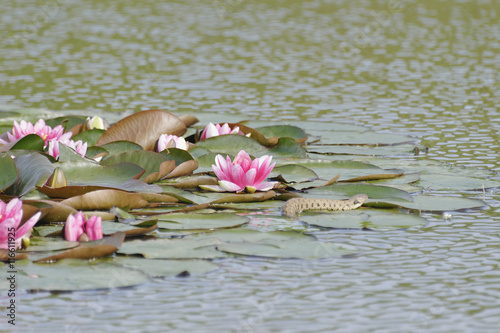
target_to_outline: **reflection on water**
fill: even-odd
[[[261,120],[296,119],[363,124],[381,132],[406,133],[421,138],[430,150],[426,157],[457,165],[500,170],[498,135],[500,125],[499,106],[500,47],[499,4],[492,0],[388,1],[266,1],[220,0],[201,2],[120,1],[112,2],[60,0],[47,2],[0,0],[2,11],[0,23],[0,103],[59,110],[78,109],[120,112],[156,108],[197,112],[213,111],[230,113]],[[406,231],[376,232],[316,231],[321,240],[346,242],[364,249],[362,257],[311,262],[266,260],[242,258],[221,261],[221,269],[204,277],[162,279],[131,289],[55,295],[44,293],[20,296],[19,325],[35,324],[43,330],[110,330],[151,331],[160,327],[168,331],[304,332],[361,331],[405,332],[428,331],[496,331],[500,323],[500,309],[496,301],[500,296],[499,268],[500,220],[496,190],[484,193],[489,210],[454,213],[450,221],[439,215],[425,215],[431,222],[427,227]],[[470,192],[467,196],[483,198],[483,193]]]

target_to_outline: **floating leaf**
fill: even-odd
[[[0,146],[0,152],[5,152],[11,150],[30,150],[43,151],[44,145],[44,140],[39,136],[35,134],[30,134],[26,136],[19,139]]]
[[[102,227],[104,235],[110,235],[120,231],[125,233],[126,238],[127,237],[143,235],[150,233],[157,229],[157,223],[149,227],[145,228],[138,227],[128,224],[117,222],[106,221],[102,221]]]
[[[127,141],[115,141],[99,146],[109,152],[110,155],[120,154],[126,152],[133,151],[142,150],[141,146],[133,142]]]
[[[34,264],[27,261],[16,262],[16,268],[18,272],[16,279],[19,290],[42,291],[69,291],[126,287],[141,284],[149,281],[149,276],[143,272],[107,263],[99,263],[70,259],[66,259],[50,265],[46,265]],[[5,279],[0,279],[0,288],[7,291],[9,281]]]
[[[194,240],[211,239],[215,238],[223,242],[235,242],[239,243],[244,242],[265,242],[269,243],[293,240],[299,241],[315,241],[316,237],[293,231],[281,231],[263,232],[249,229],[239,228],[234,229],[221,229],[208,233],[201,233],[191,234],[184,237],[185,240],[192,239]]]
[[[312,170],[304,166],[293,164],[283,165],[284,166],[275,167],[272,171],[269,177],[272,178],[276,177],[280,175],[289,183],[292,182],[299,182],[310,181],[318,178],[318,175]]]
[[[231,155],[236,156],[241,150],[245,150],[249,154],[253,156],[258,156],[265,155],[266,149],[261,145],[255,141],[247,137],[239,135],[234,134],[230,135],[224,135],[212,137],[202,141],[197,142],[197,147],[205,148],[211,152],[221,154],[225,157],[225,155]]]
[[[175,148],[167,148],[167,149],[161,152],[161,154],[165,156],[168,160],[173,160],[175,161],[175,165],[179,165],[184,162],[189,160],[193,160],[194,159],[192,155],[188,152],[186,150]]]
[[[111,255],[119,249],[125,237],[125,233],[121,232],[118,232],[110,237],[105,237],[105,238],[89,242],[80,243],[80,245],[70,250],[37,260],[34,262],[39,263],[52,262],[64,259],[93,259],[105,257]]]
[[[124,257],[117,257],[113,262],[129,267],[140,270],[148,274],[152,277],[160,277],[175,276],[187,273],[191,275],[203,274],[217,269],[219,265],[203,260],[174,260],[152,259],[150,260],[138,258]]]
[[[307,197],[314,197],[333,198],[331,199],[350,197],[359,194],[366,194],[371,200],[380,199],[385,202],[392,199],[397,199],[401,201],[408,202],[413,201],[413,197],[409,193],[395,188],[368,184],[337,184],[333,185],[312,189],[302,196]]]
[[[222,213],[202,214],[198,213],[182,214],[177,214],[176,213],[156,216],[154,217],[158,219],[158,228],[162,229],[181,230],[211,229],[222,228],[231,228],[243,225],[243,224],[248,223],[249,219],[245,217],[236,215],[229,213]]]
[[[256,156],[260,156],[266,154],[271,155],[275,157],[282,158],[303,158],[307,157],[307,153],[294,139],[288,138],[280,138],[276,147],[270,149],[266,152],[264,151]]]
[[[426,211],[435,211],[437,212],[448,211],[477,208],[487,206],[485,202],[481,200],[460,197],[438,196],[420,195],[415,197],[412,202],[408,202],[394,198],[386,199],[381,198],[377,200],[371,200],[371,198],[363,204],[366,206],[375,207],[401,207],[411,209]]]
[[[423,187],[426,189],[435,190],[481,190],[487,188],[500,187],[500,182],[487,179],[483,179],[475,178],[468,176],[462,176],[442,174],[421,174],[420,179],[415,185]]]
[[[18,174],[14,160],[8,155],[0,154],[0,192],[2,192],[16,181]]]
[[[42,216],[40,221],[45,222],[55,222],[66,221],[67,217],[71,214],[76,214],[77,210],[71,207],[61,203],[55,201],[47,200],[24,200],[24,202],[38,208],[42,211]]]
[[[105,131],[101,129],[94,129],[85,131],[71,137],[71,140],[76,141],[80,140],[84,142],[87,142],[88,146],[94,146],[97,142],[98,140]]]
[[[140,166],[146,172],[139,178],[145,181],[145,182],[150,183],[161,179],[171,172],[175,167],[175,163],[169,160],[161,154],[150,151],[142,150],[137,151],[130,151],[110,156],[102,161],[101,164],[103,166],[116,164],[122,162],[127,162],[134,163]]]
[[[210,239],[195,240],[181,239],[168,239],[142,240],[138,240],[128,241],[124,243],[118,253],[123,254],[140,254],[146,258],[177,259],[206,259],[225,258],[227,255],[215,249],[215,245],[222,243],[217,238],[212,238]]]
[[[18,171],[18,177],[14,184],[9,187],[5,192],[11,195],[22,196],[35,188],[35,186],[41,185],[46,182],[55,169],[51,162],[44,156],[38,153],[31,153],[33,154],[19,156],[15,158],[16,167]]]
[[[144,207],[148,205],[148,202],[138,195],[117,190],[97,190],[99,191],[90,192],[83,195],[73,197],[62,201],[63,202],[60,203],[79,210],[107,210],[115,206],[122,208],[128,206],[132,209]]]
[[[65,250],[79,246],[79,242],[70,242],[65,240],[61,238],[41,237],[32,237],[30,240],[30,244],[26,251],[31,252],[54,251]],[[61,226],[56,228],[61,229]]]
[[[358,249],[350,245],[326,242],[307,241],[299,240],[294,240],[277,242],[273,241],[268,243],[224,243],[217,245],[217,250],[241,255],[254,256],[274,258],[289,259],[295,258],[300,259],[318,259],[334,257],[358,253]]]
[[[299,143],[304,143],[307,139],[307,134],[300,128],[296,126],[288,125],[270,125],[272,126],[267,126],[256,128],[260,133],[267,137],[275,137],[279,138],[284,137],[291,138],[295,140]]]
[[[166,178],[167,179],[175,178],[176,177],[180,177],[192,174],[192,172],[198,168],[198,163],[194,160],[189,160],[185,162],[184,162],[177,166],[175,168]]]
[[[382,210],[364,209],[358,210],[322,214],[306,215],[300,215],[299,220],[311,225],[330,228],[355,229],[363,229],[386,230],[405,228],[424,225],[428,222],[426,219],[416,215],[402,213],[401,211],[396,209],[392,210]]]
[[[168,112],[161,110],[149,110],[135,113],[119,121],[110,127],[99,139],[96,145],[99,146],[116,141],[130,141],[138,144],[146,150],[153,150],[156,142],[161,134],[168,134],[182,136],[186,131],[186,126],[178,117]]]

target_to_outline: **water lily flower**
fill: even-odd
[[[71,213],[67,218],[64,230],[64,235],[66,240],[69,241],[97,240],[103,238],[103,235],[101,223],[101,217],[93,216],[86,220],[84,215],[82,211],[78,211],[74,216]]]
[[[107,126],[102,118],[98,116],[95,116],[91,118],[89,117],[88,116],[85,122],[84,121],[83,130],[101,129],[106,130],[108,126]]]
[[[240,131],[239,126],[235,126],[232,130],[230,126],[226,123],[221,126],[220,124],[214,124],[210,122],[203,131],[200,137],[200,140],[204,140],[215,136],[230,134],[235,134],[244,135],[244,133]]]
[[[157,149],[159,153],[167,148],[176,148],[184,150],[188,150],[188,145],[184,138],[173,135],[162,134],[158,140]]]
[[[55,140],[64,142],[69,140],[72,136],[72,132],[68,132],[63,134],[64,130],[61,124],[53,128],[45,124],[45,120],[40,119],[33,125],[31,122],[27,122],[23,120],[19,123],[16,121],[14,121],[14,125],[12,131],[7,133],[8,141],[0,139],[0,143],[5,144],[17,140],[30,134],[35,134],[41,137],[45,142],[45,147],[50,141]]]
[[[258,190],[263,191],[267,191],[273,188],[278,182],[264,182],[274,167],[275,163],[271,163],[272,157],[267,155],[253,160],[250,157],[243,149],[236,156],[232,162],[228,155],[225,160],[220,154],[216,156],[215,161],[216,165],[212,165],[212,169],[219,179],[219,185],[223,190],[231,192],[240,192],[245,191],[252,193]]]
[[[16,249],[21,248],[22,238],[29,232],[39,219],[41,212],[35,214],[21,226],[20,225],[23,215],[22,202],[19,198],[14,198],[7,204],[0,200],[0,248],[6,249],[14,247]]]
[[[59,157],[60,152],[59,149],[59,145],[60,143],[65,145],[73,149],[84,158],[87,150],[87,142],[83,143],[82,139],[78,141],[69,140],[65,142],[61,141],[53,140],[49,142],[48,147],[48,154],[55,158],[57,160]]]

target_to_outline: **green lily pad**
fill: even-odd
[[[277,177],[277,176],[281,175],[288,183],[293,182],[299,182],[310,181],[318,178],[318,175],[314,171],[309,168],[299,165],[289,164],[285,165],[273,168],[273,169],[269,176],[271,178]]]
[[[24,150],[30,150],[43,151],[43,150],[45,143],[43,139],[39,136],[35,134],[30,134],[20,139],[12,146],[11,150],[17,150],[15,149]]]
[[[164,156],[169,160],[173,160],[175,161],[175,165],[177,166],[186,161],[195,159],[191,155],[190,153],[185,150],[176,148],[169,148],[159,153]]]
[[[12,158],[8,155],[4,154],[0,154],[0,192],[2,192],[16,181],[18,174],[16,167],[16,164]]]
[[[360,251],[356,248],[347,244],[343,244],[324,242],[296,240],[294,241],[287,241],[263,243],[223,243],[216,246],[219,251],[242,255],[286,259],[318,259],[334,257],[340,257],[346,255],[351,255]]]
[[[262,232],[254,230],[241,228],[229,229],[217,230],[207,233],[198,233],[185,236],[184,239],[202,240],[203,239],[211,239],[215,238],[223,242],[249,242],[253,243],[258,242],[277,242],[293,240],[310,241],[315,241],[316,237],[293,231],[282,231]]]
[[[109,152],[110,155],[114,155],[132,151],[142,150],[141,146],[133,142],[127,141],[115,141],[101,146],[99,146]]]
[[[400,207],[424,211],[437,211],[435,212],[450,211],[477,208],[486,206],[485,202],[481,200],[460,197],[440,196],[419,195],[419,196],[414,197],[412,202],[403,201],[395,198],[374,200],[370,199],[364,203],[364,206],[375,207]]]
[[[202,214],[198,213],[178,214],[173,213],[164,215],[155,216],[158,220],[158,228],[162,229],[181,230],[197,230],[206,229],[229,228],[240,226],[246,223],[248,223],[249,219],[245,217],[236,215],[229,213],[224,213]]]
[[[79,245],[79,242],[70,242],[65,240],[61,238],[41,237],[32,237],[30,240],[30,244],[26,251],[30,252],[51,251],[64,250],[68,249],[73,248]],[[60,229],[63,227],[57,227]]]
[[[149,281],[149,276],[144,272],[107,263],[91,262],[73,259],[66,259],[53,264],[35,264],[25,260],[16,262],[16,281],[19,290],[40,291],[70,291],[94,289],[107,289],[112,288],[127,287],[144,283]],[[5,279],[0,279],[0,288],[3,290],[9,290],[9,281]]]
[[[481,190],[487,188],[500,187],[500,182],[487,179],[483,179],[475,178],[468,176],[460,176],[444,174],[422,174],[419,181],[415,185],[423,187],[426,189],[435,190]]]
[[[397,156],[406,155],[404,156],[414,155],[415,144],[400,144],[400,145],[380,146],[369,146],[365,145],[361,146],[350,145],[328,146],[308,146],[307,149],[308,152],[320,154],[341,155],[359,155],[382,156]],[[421,150],[426,148],[422,148]]]
[[[139,178],[143,180],[150,175],[160,172],[161,174],[158,175],[159,179],[164,177],[171,171],[171,169],[167,172],[161,172],[161,167],[162,163],[169,161],[166,157],[161,154],[150,151],[142,150],[135,151],[131,151],[125,152],[120,154],[112,155],[101,161],[101,165],[103,166],[116,164],[122,162],[127,162],[134,163],[138,165],[145,170],[145,173]]]
[[[209,239],[196,240],[180,239],[166,239],[140,240],[126,241],[121,247],[118,253],[132,255],[139,254],[149,259],[157,258],[166,259],[206,259],[225,258],[227,255],[215,249],[215,245],[222,243],[217,238],[211,238]]]
[[[289,125],[273,125],[267,126],[257,128],[255,129],[268,138],[271,137],[279,137],[277,138],[286,137],[291,138],[295,140],[303,141],[307,138],[307,134],[300,127]]]
[[[182,274],[189,273],[189,275],[195,275],[207,273],[218,269],[218,265],[204,260],[174,260],[152,259],[146,259],[127,257],[117,257],[113,261],[123,266],[140,270],[146,273],[152,277],[162,277],[175,276]]]
[[[5,192],[10,195],[22,196],[34,189],[35,187],[44,184],[53,172],[55,168],[51,162],[44,156],[39,153],[31,153],[33,154],[24,155],[16,157],[15,161],[18,172],[18,178]]]
[[[280,138],[276,147],[272,148],[267,151],[263,151],[256,155],[257,156],[267,155],[271,155],[278,158],[307,158],[307,151],[303,149],[299,143],[293,139],[289,138]]]
[[[385,202],[392,199],[396,199],[402,202],[409,202],[413,201],[413,197],[407,192],[391,187],[368,184],[337,184],[333,185],[312,189],[302,195],[305,197],[312,198],[316,198],[320,197],[324,198],[339,199],[353,196],[357,194],[366,194],[371,199],[380,199]]]
[[[222,154],[223,156],[228,155],[236,156],[241,150],[245,150],[249,155],[255,156],[259,156],[266,155],[267,150],[261,145],[254,140],[250,138],[240,135],[224,135],[212,137],[202,141],[197,142],[197,146],[208,150],[213,153]]]
[[[428,221],[420,216],[409,214],[405,214],[396,209],[392,210],[382,210],[365,209],[324,214],[302,215],[298,218],[303,222],[311,225],[329,228],[356,229],[390,230],[425,225]]]
[[[80,140],[87,143],[90,146],[94,146],[100,137],[105,131],[101,129],[94,129],[90,130],[84,131],[76,135],[72,136],[71,140],[76,141]]]

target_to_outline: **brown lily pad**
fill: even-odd
[[[95,145],[99,146],[116,141],[130,141],[138,144],[146,150],[154,150],[155,143],[162,134],[168,134],[182,136],[186,131],[186,126],[183,121],[176,116],[166,111],[160,110],[148,110],[135,113],[119,121],[113,125],[105,132],[104,132]]]
[[[35,263],[39,263],[54,262],[63,259],[94,259],[108,256],[116,252],[121,246],[125,237],[125,232],[118,232],[109,237],[94,241],[82,243],[77,247],[67,251],[54,255],[37,260]]]
[[[139,195],[116,190],[99,190],[83,194],[85,195],[76,196],[62,201],[61,204],[71,207],[78,210],[107,210],[115,206],[122,208],[128,206],[132,209],[141,208],[147,206],[148,202]]]

